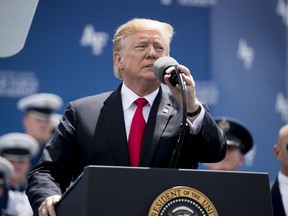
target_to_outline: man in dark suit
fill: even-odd
[[[277,159],[279,160],[281,168],[276,179],[272,185],[271,190],[272,201],[273,207],[274,216],[283,216],[288,215],[288,192],[287,194],[288,188],[288,124],[286,124],[279,130],[278,141],[273,147],[274,153]]]
[[[41,215],[55,215],[54,205],[58,203],[61,195],[75,178],[80,175],[86,165],[133,166],[167,168],[180,135],[182,118],[182,92],[179,84],[174,86],[170,83],[169,79],[175,68],[171,67],[167,69],[164,78],[166,85],[161,85],[154,74],[152,69],[155,61],[160,57],[169,55],[171,41],[173,33],[172,25],[154,20],[144,19],[133,19],[118,28],[115,33],[113,43],[114,75],[123,81],[116,91],[104,93],[99,95],[87,97],[70,102],[53,137],[47,144],[44,150],[42,159],[38,165],[32,169],[28,178],[29,183],[27,194],[35,213]],[[181,75],[186,84],[187,94],[187,119],[188,129],[178,167],[187,168],[197,168],[199,162],[214,162],[222,160],[226,153],[226,141],[224,133],[217,125],[211,116],[198,100],[195,93],[195,82],[187,67],[178,64],[178,69],[182,71]],[[135,145],[130,142],[136,135],[131,136],[130,130],[136,108],[134,101],[139,98],[146,98],[140,113],[147,124],[144,133],[141,145],[138,150],[132,150]]]

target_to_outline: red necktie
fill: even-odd
[[[140,157],[140,155],[142,140],[143,135],[146,124],[145,120],[143,116],[142,109],[147,103],[147,100],[144,98],[139,98],[133,102],[137,105],[137,108],[134,114],[131,125],[129,137],[128,142],[129,152],[131,165],[134,166],[138,166]]]

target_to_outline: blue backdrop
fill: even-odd
[[[130,1],[56,0],[44,1],[40,0],[24,47],[20,52],[13,56],[0,59],[0,135],[10,132],[23,131],[22,122],[22,114],[16,107],[17,102],[21,97],[38,92],[51,92],[61,96],[66,104],[71,100],[81,97],[115,89],[120,82],[113,75],[112,50],[112,39],[115,29],[121,24],[134,17],[142,17],[156,19],[170,23],[174,26],[176,33],[172,42],[171,55],[181,63],[189,67],[196,81],[198,97],[208,104],[213,116],[228,116],[236,118],[246,124],[253,134],[255,145],[252,151],[247,155],[245,164],[240,170],[263,172],[268,172],[271,180],[277,175],[279,164],[273,154],[273,145],[277,140],[278,130],[283,124],[288,122],[288,88],[287,45],[288,7],[287,0],[231,0],[138,0]],[[64,111],[65,105],[59,112]]]

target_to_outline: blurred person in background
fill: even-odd
[[[209,169],[214,170],[218,170],[237,171],[243,164],[245,159],[244,156],[252,149],[253,145],[253,138],[251,134],[247,128],[243,123],[238,120],[228,117],[218,117],[214,119],[221,129],[225,132],[227,141],[227,150],[225,158],[221,161],[216,163],[204,163],[203,165]]]
[[[288,124],[287,124],[280,128],[278,136],[278,140],[276,144],[274,144],[273,149],[275,157],[279,160],[280,165],[280,169],[278,173],[278,175],[273,183],[272,182],[271,189],[271,193],[273,208],[274,216],[287,216],[288,214]]]
[[[0,155],[7,160],[13,165],[14,173],[12,177],[6,183],[8,191],[8,202],[6,210],[6,215],[32,216],[33,214],[31,207],[25,192],[27,185],[27,175],[31,167],[31,158],[37,154],[39,150],[39,146],[37,142],[34,138],[27,134],[23,133],[9,133],[1,136],[0,139]]]
[[[42,151],[45,145],[51,137],[52,124],[51,119],[52,114],[59,110],[63,104],[62,98],[57,95],[49,93],[39,93],[24,97],[19,100],[17,105],[18,109],[24,112],[23,121],[23,125],[25,133],[31,136],[36,139],[39,144],[40,149],[37,155],[32,158],[32,166],[36,165],[40,159],[42,155]]]
[[[14,174],[14,169],[12,164],[6,159],[0,156],[0,215],[2,216],[7,215],[6,212],[8,204],[8,193],[7,182]]]

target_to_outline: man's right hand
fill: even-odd
[[[38,215],[41,216],[56,216],[55,205],[59,203],[61,196],[57,195],[56,195],[46,198],[45,200],[41,205],[38,210]]]

